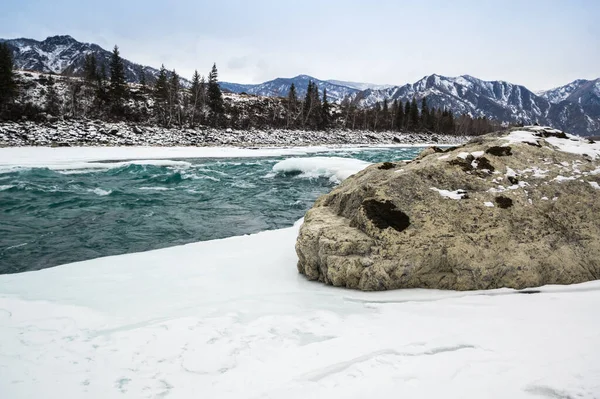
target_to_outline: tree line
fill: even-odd
[[[418,100],[414,97],[406,102],[396,99],[391,103],[386,99],[369,108],[361,108],[348,98],[343,99],[340,106],[342,117],[342,127],[350,129],[358,129],[378,131],[412,131],[433,132],[442,134],[473,135],[480,135],[500,129],[501,125],[498,121],[491,120],[485,117],[472,117],[467,114],[457,116],[448,108],[429,107],[427,97],[422,97],[419,107]]]
[[[167,127],[196,127],[201,125],[246,129],[251,127],[325,130],[334,127],[338,128],[380,131],[417,131],[447,134],[474,135],[487,133],[499,129],[500,123],[484,118],[473,118],[467,114],[456,116],[450,109],[430,107],[425,96],[419,103],[415,97],[405,102],[397,99],[390,102],[386,99],[369,107],[360,107],[358,98],[345,98],[338,107],[330,103],[325,88],[321,93],[316,83],[309,81],[305,96],[300,99],[294,83],[290,86],[287,97],[257,100],[248,110],[243,103],[225,102],[218,81],[218,71],[215,63],[205,79],[195,70],[188,88],[181,85],[181,78],[175,70],[169,71],[162,65],[157,76],[148,75],[142,68],[139,72],[139,85],[127,85],[124,64],[117,46],[113,49],[108,65],[99,61],[93,53],[85,56],[82,79],[68,79],[66,93],[57,94],[53,76],[45,77],[46,100],[41,110],[31,104],[14,102],[20,90],[13,69],[11,51],[5,43],[0,43],[0,119],[20,119],[24,116],[34,117],[41,112],[55,116],[67,116],[73,118],[95,118],[113,121],[128,121],[152,123]]]

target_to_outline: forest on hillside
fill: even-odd
[[[45,121],[53,118],[96,119],[110,122],[125,121],[168,127],[195,128],[201,126],[241,129],[260,128],[277,128],[315,130],[321,131],[336,128],[356,130],[438,133],[452,135],[480,135],[496,130],[501,126],[499,122],[483,118],[474,118],[466,114],[457,115],[452,110],[430,107],[425,97],[404,102],[384,100],[371,107],[359,107],[357,99],[346,98],[339,104],[331,104],[326,91],[320,92],[316,84],[310,81],[305,96],[300,99],[292,83],[286,98],[268,98],[242,94],[223,93],[219,85],[217,65],[213,65],[206,78],[195,71],[190,84],[185,86],[175,70],[168,71],[163,64],[156,78],[143,76],[139,85],[126,83],[123,61],[115,45],[109,65],[99,63],[94,54],[87,54],[82,76],[74,77],[56,76],[15,71],[10,49],[0,42],[0,119]]]

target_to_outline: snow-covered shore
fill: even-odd
[[[434,134],[386,132],[378,132],[347,130],[311,131],[278,129],[258,130],[241,130],[205,128],[199,129],[188,129],[166,128],[125,123],[109,123],[100,121],[59,120],[52,122],[43,123],[29,122],[0,122],[0,147],[27,146],[224,146],[293,146],[353,144],[357,145],[394,144],[459,144],[467,141],[469,137],[439,135]]]
[[[470,293],[415,290],[375,293],[354,292],[309,282],[297,273],[294,246],[299,224],[291,228],[141,253],[97,259],[34,272],[0,276],[0,393],[10,399],[38,397],[91,398],[124,397],[301,398],[362,398],[366,397],[471,398],[597,397],[600,392],[600,324],[596,316],[600,295],[600,282],[560,287],[543,287],[526,296],[507,289]]]

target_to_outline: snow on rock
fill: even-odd
[[[561,151],[579,155],[586,155],[592,158],[600,157],[600,143],[591,142],[589,139],[565,133],[553,128],[536,126],[531,126],[521,130],[513,130],[505,139],[510,143],[514,143],[521,142],[539,146],[539,140],[543,138],[547,142]]]
[[[437,145],[454,145],[467,141],[470,137],[450,136],[415,133],[403,133],[387,131],[377,132],[336,129],[325,131],[312,131],[277,129],[260,130],[256,129],[245,130],[202,128],[193,129],[167,128],[121,122],[113,123],[85,120],[58,120],[53,122],[39,123],[29,121],[17,122],[0,122],[0,147],[17,146],[165,146],[173,147],[182,146],[278,146],[352,145],[422,145],[426,144]]]
[[[300,172],[299,177],[306,178],[318,178],[323,177],[328,178],[334,182],[339,182],[371,165],[371,163],[351,158],[331,157],[311,157],[307,158],[292,158],[281,161],[273,166],[273,173],[289,173]]]
[[[3,398],[42,398],[57,392],[64,398],[151,397],[187,398],[199,396],[213,398],[280,398],[449,397],[475,398],[488,397],[533,397],[540,396],[593,398],[600,390],[600,342],[597,304],[600,300],[600,282],[593,282],[572,286],[550,286],[528,291],[532,296],[506,289],[468,293],[416,289],[378,293],[359,293],[311,283],[297,275],[294,245],[299,225],[292,228],[141,253],[97,259],[34,272],[0,276],[0,385]]]
[[[449,199],[459,200],[464,198],[467,194],[468,193],[464,190],[458,190],[452,191],[440,189],[431,186],[431,190],[437,191],[442,197],[451,198]]]

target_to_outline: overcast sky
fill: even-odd
[[[68,34],[80,41],[96,43],[107,49],[118,43],[123,57],[135,62],[156,67],[162,64],[189,78],[195,68],[205,75],[216,61],[220,74],[220,80],[241,83],[257,83],[275,78],[307,74],[318,78],[389,84],[403,84],[433,73],[449,76],[467,74],[488,80],[504,80],[524,85],[533,90],[555,87],[579,78],[594,79],[600,77],[600,0],[453,0],[404,1],[400,0],[272,0],[175,0],[167,1],[109,0],[95,1],[73,0],[4,0],[0,17],[0,38],[26,37],[41,40],[50,35]]]

